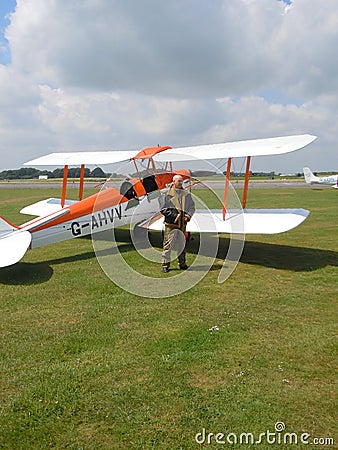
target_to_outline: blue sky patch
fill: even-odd
[[[6,27],[9,25],[9,20],[8,15],[15,10],[16,4],[16,0],[1,0],[0,3],[0,64],[8,65],[11,61],[11,57],[10,53],[9,44],[7,40],[4,35]]]
[[[281,104],[285,106],[290,104],[298,106],[298,107],[302,105],[303,101],[298,98],[292,97],[287,97],[281,90],[277,89],[265,89],[258,92],[258,95],[264,98],[268,103],[273,104]]]

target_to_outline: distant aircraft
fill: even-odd
[[[331,184],[333,188],[338,188],[338,174],[333,175],[325,177],[319,177],[314,175],[310,168],[306,167],[303,168],[303,169],[305,180],[307,184],[317,183],[322,184]]]

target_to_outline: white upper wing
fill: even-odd
[[[304,147],[314,141],[318,137],[308,134],[299,135],[251,140],[214,144],[169,149],[154,156],[154,161],[183,161],[199,159],[214,159],[236,157],[256,156],[275,155],[291,152]]]
[[[130,151],[110,151],[88,152],[76,152],[56,153],[52,153],[29,161],[23,164],[26,166],[61,166],[68,165],[72,166],[89,165],[99,165],[110,164],[127,160],[136,156],[139,150],[134,150]]]
[[[182,161],[198,159],[214,159],[234,157],[253,156],[274,155],[286,153],[299,149],[314,141],[317,137],[308,134],[300,135],[271,138],[242,141],[177,148],[169,149],[159,153],[153,157],[155,161]],[[129,160],[138,154],[140,150],[132,150],[130,151],[109,151],[52,153],[29,161],[23,164],[26,166],[61,166],[67,165],[71,166],[88,165],[99,165],[110,164]]]

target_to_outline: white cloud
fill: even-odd
[[[318,134],[320,138],[309,151],[300,153],[302,159],[311,154],[310,162],[316,170],[329,169],[337,163],[335,146],[338,109],[338,61],[335,55],[338,44],[338,12],[335,0],[326,0],[319,5],[316,0],[293,0],[292,7],[285,7],[285,3],[272,0],[173,0],[169,2],[124,0],[89,0],[66,2],[59,0],[17,0],[17,7],[6,33],[13,59],[9,66],[0,66],[0,151],[3,156],[0,169],[19,165],[27,159],[56,150],[74,150],[134,148],[152,145],[185,145],[306,132]],[[277,160],[281,170],[292,171],[293,159]],[[271,170],[275,160],[259,159],[259,164]],[[272,92],[278,92],[278,99],[272,97]]]
[[[191,0],[164,2],[149,0],[138,2],[127,0],[72,2],[63,2],[55,0],[19,0],[17,10],[7,34],[11,44],[13,63],[22,69],[32,72],[43,81],[51,81],[59,84],[103,90],[126,90],[144,94],[174,97],[194,97],[204,95],[236,95],[264,85],[274,76],[278,66],[266,54],[275,29],[282,27],[283,21],[280,12],[284,10],[282,3],[265,0],[258,2],[216,0],[212,2]]]

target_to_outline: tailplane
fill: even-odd
[[[29,231],[16,230],[6,234],[0,236],[0,268],[9,266],[14,264],[21,260],[21,259],[25,254],[30,245],[32,237]]]
[[[314,182],[318,182],[319,180],[319,178],[315,176],[312,172],[310,168],[304,166],[303,171],[306,183],[310,184]]]

